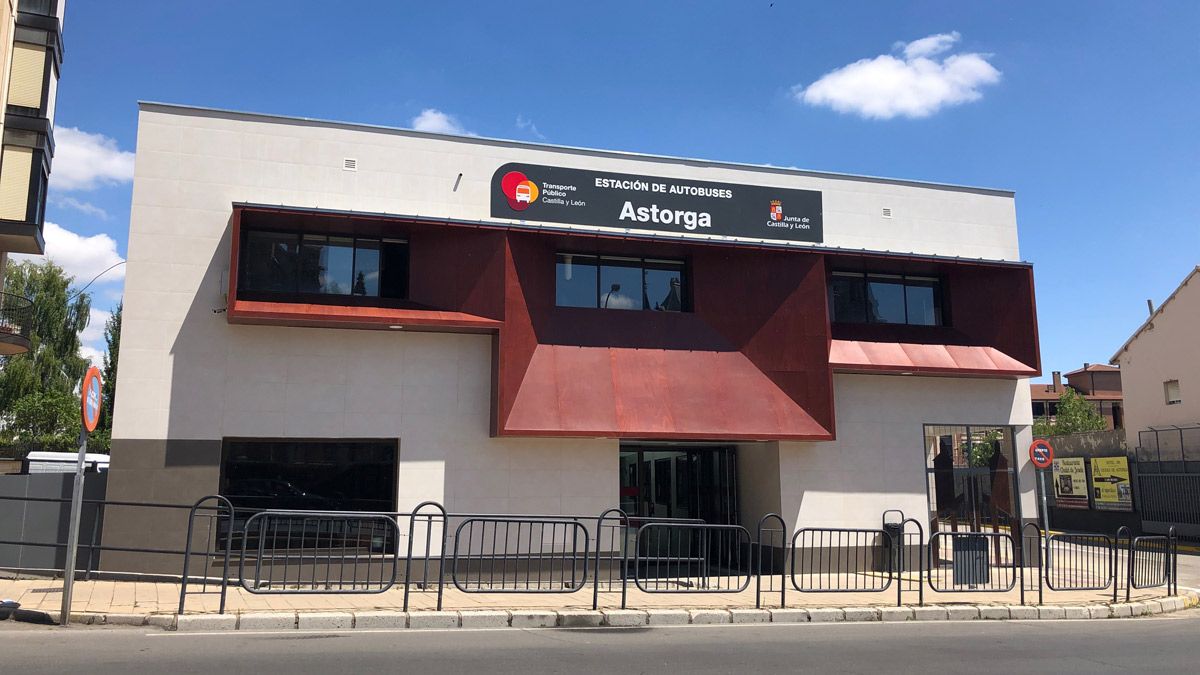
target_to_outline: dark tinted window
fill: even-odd
[[[245,289],[278,292],[294,292],[297,281],[297,239],[295,235],[270,232],[247,232],[246,243],[241,253],[243,264],[242,284]]]
[[[931,277],[847,272],[833,272],[829,284],[831,321],[845,323],[882,323],[933,326],[944,325],[940,280]]]
[[[353,280],[351,291],[353,295],[360,296],[375,297],[379,296],[380,270],[380,252],[381,242],[377,240],[361,239],[356,241],[353,268]]]
[[[608,309],[639,310],[644,309],[643,272],[640,260],[628,260],[602,257],[600,267],[600,307]]]
[[[880,323],[892,323],[901,324],[906,323],[905,290],[901,277],[879,276],[868,276],[867,285],[868,311],[868,318],[871,322]]]
[[[593,256],[566,254],[558,254],[556,266],[556,305],[566,307],[596,307],[598,282],[597,258]]]
[[[683,303],[683,263],[674,261],[665,261],[647,260],[645,267],[645,293],[644,304],[647,309],[658,311],[682,311]]]
[[[408,244],[401,240],[386,240],[381,241],[380,254],[380,296],[386,298],[408,298],[409,261],[409,251]]]
[[[907,323],[914,325],[926,325],[930,326],[942,324],[938,280],[928,278],[905,277],[905,284],[907,315]]]
[[[866,292],[863,274],[851,274],[835,272],[832,277],[830,284],[830,306],[834,322],[856,322],[860,323],[866,321]]]
[[[299,299],[327,296],[353,296],[405,299],[408,291],[408,244],[401,240],[274,232],[249,230],[245,233],[240,258],[239,290],[274,296],[295,296]]]
[[[686,282],[685,265],[683,261],[569,254],[559,253],[556,262],[556,305],[564,307],[582,307],[611,309],[665,311],[675,312],[684,311],[686,303]]]
[[[255,441],[226,441],[221,473],[221,494],[229,497],[235,507],[258,510],[269,509],[359,511],[393,511],[395,503],[396,455],[395,443],[388,441]]]

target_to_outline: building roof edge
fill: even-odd
[[[1120,357],[1139,336],[1152,325],[1154,321],[1165,309],[1183,288],[1188,285],[1190,281],[1200,273],[1200,265],[1196,265],[1191,271],[1183,280],[1160,305],[1137,329],[1112,356],[1109,361],[1110,364],[1119,365],[1118,361]]]
[[[856,174],[820,171],[778,166],[594,148],[478,136],[470,136],[420,131],[400,127],[236,110],[162,102],[138,100],[139,110],[184,114],[189,113],[228,118],[245,118],[393,134],[475,144],[516,147],[538,150],[668,163],[683,163],[710,167],[727,168],[765,173],[898,185],[1011,198],[1015,197],[1014,190]]]

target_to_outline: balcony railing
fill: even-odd
[[[18,295],[7,293],[0,293],[0,357],[27,352],[30,347],[29,334],[33,311],[33,304],[31,300]]]

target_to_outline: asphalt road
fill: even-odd
[[[930,622],[903,624],[829,624],[618,629],[466,630],[317,633],[313,632],[193,634],[129,628],[59,628],[0,623],[0,672],[9,675],[32,673],[186,673],[229,674],[406,672],[411,673],[527,673],[534,672],[721,673],[741,672],[892,673],[1098,673],[1139,671],[1196,673],[1200,665],[1200,610],[1175,615],[1127,620],[1080,621]]]

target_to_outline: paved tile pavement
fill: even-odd
[[[129,581],[77,581],[71,611],[87,613],[174,614],[178,607],[180,584],[171,582]],[[306,612],[398,610],[403,607],[403,586],[398,586],[379,594],[253,594],[237,586],[230,586],[226,610],[235,613],[289,611]],[[444,589],[443,610],[533,609],[592,609],[592,588],[588,586],[575,593],[536,594],[528,593],[465,593],[450,586]],[[627,606],[636,609],[673,608],[754,608],[755,602],[754,585],[742,592],[700,593],[646,593],[629,584]],[[0,599],[16,600],[26,609],[57,612],[61,607],[61,579],[0,579]],[[884,592],[802,593],[788,587],[785,600],[788,607],[841,607],[896,606],[897,596],[894,588]],[[1022,604],[1019,591],[998,592],[935,593],[926,587],[923,600],[927,604],[995,605],[1000,606]],[[1112,601],[1112,592],[1046,592],[1043,597],[1047,604],[1084,606]],[[189,586],[186,613],[217,613],[220,599],[213,584],[203,594],[199,585]],[[764,578],[762,607],[780,607],[780,577]],[[409,604],[412,610],[436,610],[437,592],[412,590]],[[620,591],[599,593],[600,609],[620,608]],[[1165,597],[1165,589],[1134,590],[1131,602]],[[917,591],[903,592],[904,605],[917,605]],[[1037,591],[1033,590],[1025,593],[1025,605],[1037,604]],[[1124,601],[1123,589],[1118,600]]]

